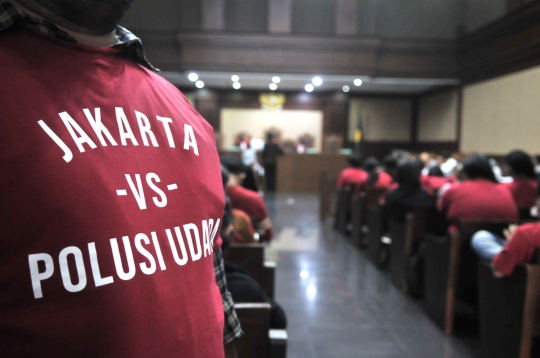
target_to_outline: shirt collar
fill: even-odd
[[[6,0],[0,0],[0,33],[9,29],[18,23],[23,23],[27,26],[39,32],[67,42],[77,43],[77,41],[67,33],[49,21],[42,19],[34,18],[30,16],[11,4]],[[117,49],[141,65],[158,73],[159,70],[149,63],[146,57],[142,41],[135,35],[123,27],[118,25],[116,29],[116,38],[115,42],[111,47]]]

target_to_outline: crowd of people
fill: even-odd
[[[434,205],[447,218],[449,232],[456,232],[459,219],[495,219],[511,221],[522,219],[532,219],[538,216],[539,194],[538,175],[533,158],[524,151],[514,150],[507,154],[500,163],[481,154],[461,155],[452,156],[449,152],[444,151],[436,155],[425,152],[418,154],[401,151],[395,151],[384,159],[384,163],[381,167],[375,157],[368,157],[362,160],[356,156],[348,157],[349,167],[342,171],[338,180],[338,190],[351,189],[358,191],[380,188],[386,189],[380,200],[385,201],[388,215],[394,220],[403,221],[407,213],[413,212],[414,207],[420,205]],[[471,244],[480,257],[493,263],[493,270],[496,275],[510,275],[516,266],[529,261],[540,244],[540,224],[531,223],[518,226],[509,226],[505,239],[487,231],[481,231],[474,235]]]

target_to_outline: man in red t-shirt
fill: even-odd
[[[361,168],[361,162],[359,158],[354,156],[352,156],[346,159],[350,166],[341,171],[337,184],[338,189],[344,188],[349,185],[353,185],[357,188],[363,187],[368,178],[368,174]]]
[[[498,277],[511,275],[515,267],[528,262],[532,259],[536,249],[540,246],[540,223],[531,223],[519,226],[515,225],[511,225],[505,232],[506,240],[499,237],[487,231],[479,231],[472,238],[471,245],[480,257],[488,261],[492,261],[492,265],[495,273]]]
[[[264,241],[270,241],[273,236],[273,227],[265,203],[258,193],[240,186],[246,175],[247,167],[243,164],[240,158],[232,156],[226,156],[221,161],[222,165],[229,171],[229,181],[226,187],[227,196],[229,196],[232,207],[243,211],[249,215],[256,230]]]
[[[0,221],[0,357],[164,357],[223,358],[224,313],[220,291],[216,283],[213,260],[221,241],[218,234],[224,206],[224,196],[213,130],[175,87],[151,71],[152,67],[146,60],[140,40],[116,24],[132,2],[121,0],[18,0],[24,7],[0,0],[0,98]]]
[[[494,174],[488,161],[483,155],[475,154],[464,160],[462,169],[464,181],[454,185],[443,193],[438,202],[438,209],[446,214],[446,217],[451,224],[450,230],[455,230],[457,221],[461,219],[500,219],[513,220],[518,219],[518,209],[510,192],[505,186],[497,183]]]
[[[509,173],[514,180],[510,183],[505,184],[510,190],[518,207],[526,209],[534,206],[536,193],[538,184],[533,162],[531,157],[526,153],[520,150],[514,150],[505,157],[505,161],[509,168]]]

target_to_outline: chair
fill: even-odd
[[[270,304],[266,303],[242,303],[233,305],[235,309],[245,336],[236,341],[236,347],[238,358],[286,358],[287,341],[288,339],[286,330],[275,330],[269,328],[270,314]]]
[[[530,358],[533,338],[540,336],[540,270],[539,259],[533,264],[526,264],[516,268],[511,276],[503,278],[495,278],[490,266],[483,262],[479,263],[478,268],[480,333],[481,354],[483,358]],[[535,352],[535,358],[540,352]]]
[[[275,262],[265,261],[264,256],[264,244],[251,244],[231,243],[224,255],[225,260],[236,264],[246,270],[254,280],[255,280],[262,286],[269,298],[274,298],[275,290],[275,272],[276,266]]]

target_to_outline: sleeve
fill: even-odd
[[[234,309],[234,303],[231,295],[227,287],[222,251],[219,249],[214,252],[214,267],[216,282],[220,290],[222,298],[225,320],[223,341],[225,345],[243,336],[243,335],[238,318]]]
[[[515,267],[529,261],[533,253],[535,248],[527,238],[527,231],[520,227],[515,233],[513,237],[499,254],[495,256],[493,263],[496,270],[499,271],[508,276],[512,274]]]

